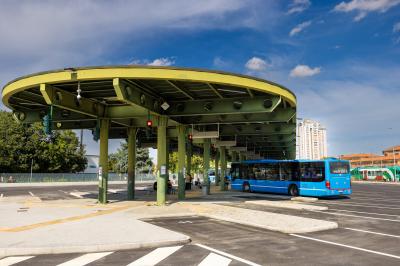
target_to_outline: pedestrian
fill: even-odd
[[[185,190],[191,190],[192,181],[192,177],[191,177],[190,173],[187,173],[185,179]]]

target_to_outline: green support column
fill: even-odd
[[[204,164],[203,179],[204,184],[207,188],[206,193],[207,195],[210,194],[210,185],[209,178],[208,174],[210,166],[210,155],[211,143],[211,139],[204,139],[203,150],[203,160]]]
[[[185,126],[181,125],[180,124],[177,128],[178,132],[178,199],[181,200],[185,199],[185,178],[184,174],[185,170],[185,165],[186,145],[186,130]]]
[[[168,121],[168,117],[161,116],[158,121],[157,136],[157,165],[158,169],[157,188],[157,204],[160,206],[165,205],[166,199],[166,194],[167,172],[167,161],[168,163],[167,154],[167,146],[166,129]]]
[[[135,195],[135,176],[136,154],[136,133],[137,129],[132,127],[128,129],[128,168],[127,199],[129,200],[133,200]]]
[[[186,174],[191,174],[191,170],[192,148],[192,144],[193,143],[189,142],[187,147],[186,162],[187,160],[186,167]]]
[[[232,162],[237,162],[238,160],[238,155],[236,151],[232,151]]]
[[[217,148],[215,159],[215,185],[218,186],[219,184],[220,179],[219,168],[219,151]]]
[[[108,175],[108,147],[109,125],[109,119],[101,119],[100,132],[100,147],[99,170],[99,189],[98,202],[104,204],[108,203],[107,202],[107,197]]]
[[[245,156],[243,152],[240,152],[239,156],[239,160],[242,161],[246,160],[245,159]]]
[[[225,147],[221,146],[220,148],[220,152],[221,168],[221,176],[220,187],[221,191],[224,191],[225,189],[225,180],[227,164],[226,159],[226,152]]]

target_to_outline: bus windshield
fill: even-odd
[[[330,169],[330,173],[333,174],[348,174],[349,172],[349,163],[347,162],[340,161],[336,162],[331,162],[329,163]]]

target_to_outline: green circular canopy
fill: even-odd
[[[184,124],[192,130],[195,144],[197,137],[215,138],[238,150],[247,150],[255,153],[264,158],[291,159],[295,157],[296,121],[296,97],[291,91],[277,84],[257,78],[229,73],[195,69],[164,67],[136,66],[106,66],[100,67],[72,68],[43,72],[21,77],[8,83],[3,89],[2,94],[3,103],[12,110],[16,119],[23,123],[40,122],[52,106],[53,111],[52,122],[56,129],[94,129],[99,118],[107,118],[111,119],[110,138],[126,138],[128,126],[146,128],[148,119],[153,122],[153,126],[157,126],[157,116],[168,116],[168,137],[176,137],[176,126]],[[150,135],[138,136],[142,146],[153,143],[154,132]]]

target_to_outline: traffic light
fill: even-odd
[[[97,142],[99,140],[100,136],[100,120],[97,120],[96,127],[93,129],[92,130],[93,140]]]
[[[50,135],[52,132],[52,121],[50,115],[51,114],[46,114],[43,118],[44,133],[47,135]]]
[[[152,127],[153,123],[152,120],[147,120],[146,125],[147,123],[147,127]]]
[[[188,135],[188,139],[191,143],[193,140],[193,135],[191,134]]]

